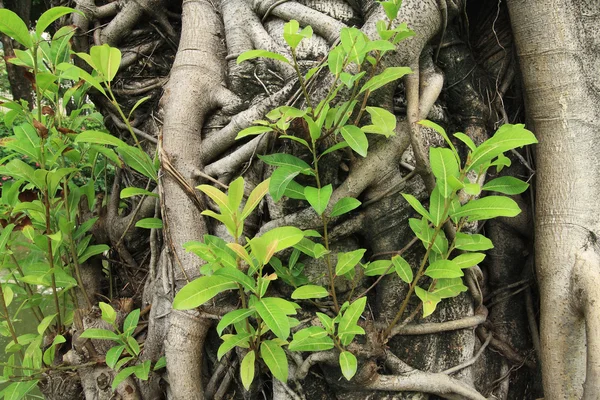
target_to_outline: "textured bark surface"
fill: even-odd
[[[273,171],[255,156],[282,151],[304,158],[301,147],[266,136],[239,143],[235,135],[274,108],[297,98],[298,88],[293,69],[283,63],[261,60],[237,64],[234,59],[245,50],[266,49],[290,56],[282,37],[283,24],[292,18],[313,26],[316,35],[298,48],[299,65],[304,72],[324,59],[344,26],[356,26],[373,39],[377,38],[375,23],[386,15],[379,3],[369,0],[187,0],[171,2],[154,0],[105,1],[79,0],[74,3],[87,17],[73,17],[82,34],[73,40],[78,51],[107,42],[123,50],[123,64],[114,87],[120,103],[129,107],[146,94],[152,98],[135,112],[132,123],[150,154],[157,150],[161,161],[159,186],[160,203],[143,205],[144,215],[163,218],[163,234],[132,231],[116,255],[126,268],[119,269],[120,295],[134,297],[135,307],[150,308],[141,361],[167,356],[167,371],[151,374],[149,381],[128,382],[139,399],[269,398],[280,399],[405,399],[409,398],[532,399],[543,397],[536,353],[542,353],[546,399],[579,397],[598,398],[600,323],[595,306],[600,275],[595,247],[599,221],[597,157],[600,85],[598,39],[599,6],[593,1],[510,1],[510,17],[505,3],[496,1],[404,0],[397,23],[405,22],[417,33],[384,58],[382,67],[409,66],[415,71],[403,82],[380,89],[372,102],[393,112],[399,121],[394,138],[370,138],[369,156],[364,159],[341,151],[322,159],[322,181],[335,187],[331,203],[347,195],[361,199],[363,207],[331,224],[332,249],[348,251],[364,246],[372,259],[388,257],[410,243],[413,235],[406,221],[415,214],[399,193],[409,193],[426,202],[432,184],[425,165],[429,147],[445,145],[437,134],[414,123],[425,117],[445,126],[448,132],[463,131],[479,145],[502,123],[529,122],[540,139],[534,162],[529,152],[511,154],[512,167],[501,172],[528,180],[536,169],[535,214],[531,193],[515,197],[523,212],[517,219],[499,219],[470,228],[483,231],[496,244],[483,264],[467,272],[465,282],[470,292],[442,303],[432,316],[422,320],[418,314],[404,326],[397,326],[387,344],[379,336],[396,313],[407,288],[394,274],[384,278],[370,292],[365,318],[366,340],[351,347],[359,359],[359,374],[349,383],[340,375],[336,352],[289,355],[290,379],[286,385],[259,372],[256,385],[245,393],[237,371],[243,352],[232,352],[219,362],[215,352],[221,342],[214,332],[214,322],[236,306],[236,300],[222,295],[200,310],[181,312],[170,309],[175,292],[199,275],[200,258],[183,250],[183,243],[211,234],[227,238],[225,230],[199,213],[213,206],[194,187],[219,180],[219,188],[241,174],[247,179],[246,194]],[[243,234],[249,237],[277,226],[294,225],[304,229],[318,229],[321,222],[316,213],[295,201],[266,201],[248,221]],[[112,379],[103,366],[79,370],[86,398],[104,398],[97,377]],[[109,204],[108,241],[114,243],[131,217]],[[309,90],[312,100],[320,100],[332,81],[321,75]],[[116,135],[123,129],[110,106],[95,98]],[[308,276],[322,280],[326,266],[303,258]],[[404,256],[415,265],[424,252],[415,245]],[[538,295],[533,260],[532,226],[535,220]],[[374,279],[361,277],[353,295],[368,289]],[[139,177],[123,170],[122,184],[139,184]],[[351,285],[338,279],[340,298],[350,295]],[[542,306],[541,347],[538,335],[538,300]],[[279,295],[290,295],[290,287],[274,282]],[[83,362],[88,354],[75,347],[76,358]],[[404,317],[418,308],[414,300]],[[112,193],[118,193],[121,183],[117,179]]]

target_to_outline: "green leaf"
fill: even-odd
[[[490,249],[494,247],[491,240],[484,236],[480,234],[467,234],[458,232],[456,235],[455,240],[455,248],[460,250],[471,251],[482,251]]]
[[[320,321],[321,322],[328,333],[333,334],[333,333],[335,329],[335,324],[333,319],[327,315],[319,312],[315,312]]]
[[[396,19],[400,6],[393,1],[382,1],[381,4],[384,9],[385,12],[387,17],[390,21],[394,21]]]
[[[337,75],[341,73],[343,69],[344,62],[345,56],[344,52],[342,48],[338,46],[331,50],[328,55],[328,66],[330,71],[333,75]]]
[[[439,296],[433,293],[427,291],[417,286],[415,289],[416,294],[421,300],[423,304],[423,318],[424,318],[432,314],[435,310],[438,303],[442,300]]]
[[[50,325],[56,316],[58,314],[54,314],[46,316],[42,321],[41,321],[37,327],[37,330],[38,334],[43,335],[46,330]],[[11,287],[7,287],[8,290]],[[9,305],[8,303],[7,306]]]
[[[140,98],[134,105],[129,112],[128,117],[126,118],[131,119],[131,115],[135,112],[135,110],[145,102],[150,99],[151,99],[151,96],[147,96]]]
[[[312,140],[313,141],[314,141],[318,140],[321,136],[321,128],[310,116],[306,115],[303,116],[303,117],[309,128],[309,133]]]
[[[241,363],[240,368],[240,374],[243,386],[247,390],[249,390],[253,380],[254,380],[255,370],[255,352],[252,350],[247,353],[244,357]]]
[[[231,280],[241,285],[244,289],[252,292],[256,291],[255,283],[253,279],[252,279],[241,271],[239,269],[228,266],[224,266],[215,271],[213,276],[220,276],[227,277]]]
[[[499,192],[504,194],[513,195],[522,193],[528,189],[529,184],[519,179],[509,176],[506,176],[494,179],[483,186],[483,190]]]
[[[336,275],[340,276],[345,274],[351,270],[359,263],[367,249],[358,249],[350,252],[338,253],[336,268]]]
[[[459,167],[454,154],[451,149],[430,147],[430,162],[432,171],[437,180],[437,185],[440,189],[442,196],[446,198],[449,197],[453,190],[448,181],[451,176],[458,178],[460,175]]]
[[[483,143],[471,154],[470,163],[467,169],[472,170],[490,161],[494,158],[509,150],[528,145],[533,144],[538,142],[534,135],[521,124],[515,125],[509,124],[505,124],[498,129],[494,136]]]
[[[240,309],[229,312],[223,316],[221,320],[217,326],[217,332],[220,336],[224,329],[230,325],[234,324],[240,321],[242,321],[255,314],[255,310],[251,309],[247,309],[243,308],[245,309]]]
[[[103,329],[93,328],[89,328],[84,331],[80,336],[81,338],[96,339],[107,340],[120,341],[119,336],[114,332],[109,330]]]
[[[451,260],[446,260],[442,259],[434,262],[426,269],[425,274],[430,277],[435,279],[446,278],[454,278],[463,276],[464,274],[461,269],[460,266]]]
[[[313,208],[318,215],[321,216],[327,207],[331,196],[333,191],[332,185],[330,184],[325,186],[320,189],[308,186],[304,190],[304,194],[306,199]]]
[[[337,202],[333,207],[331,212],[330,217],[336,217],[347,213],[357,208],[361,205],[360,201],[352,197],[344,197]]]
[[[267,366],[275,378],[283,382],[287,382],[288,374],[288,365],[286,355],[283,349],[273,340],[267,340],[262,342],[260,348],[261,356]]]
[[[236,347],[249,348],[249,341],[251,337],[251,333],[242,333],[234,335],[222,335],[223,342],[220,346],[217,353],[217,359],[220,360],[228,352],[232,349]]]
[[[378,276],[390,273],[394,271],[390,268],[393,261],[389,260],[376,260],[378,261],[371,262],[366,266],[365,273],[366,276]]]
[[[99,302],[99,306],[101,310],[102,314],[102,319],[112,325],[114,325],[116,321],[116,312],[112,306],[108,304],[103,302]]]
[[[136,372],[138,365],[134,366],[127,367],[121,370],[114,378],[111,387],[114,390],[116,390],[118,386],[130,376],[134,374]]]
[[[289,183],[300,173],[297,168],[289,167],[278,167],[272,174],[270,179],[269,192],[275,202],[279,201],[284,194]]]
[[[366,110],[371,116],[372,125],[363,126],[361,129],[367,133],[372,133],[385,135],[387,137],[391,136],[395,134],[396,122],[396,118],[394,114],[383,108],[377,107],[371,107],[367,106]]]
[[[128,314],[123,324],[123,332],[128,335],[132,335],[135,330],[138,324],[140,315],[140,309],[135,309]]]
[[[352,379],[352,377],[356,374],[357,370],[357,360],[355,356],[351,353],[347,351],[340,352],[339,359],[340,367],[343,375],[348,381]]]
[[[173,308],[178,310],[193,309],[205,303],[218,294],[226,290],[237,289],[237,284],[229,278],[218,276],[202,276],[184,286],[176,295],[173,302]]]
[[[262,200],[268,191],[269,186],[270,182],[270,177],[256,186],[249,196],[243,209],[241,215],[241,219],[244,220],[249,216]]]
[[[372,92],[376,90],[389,83],[401,78],[405,75],[412,73],[411,69],[407,67],[388,67],[380,74],[375,76],[365,83],[361,89],[359,93],[362,93],[368,90]]]
[[[401,194],[404,198],[411,206],[414,210],[425,218],[429,221],[432,221],[432,218],[428,211],[425,208],[420,202],[417,198],[412,195],[404,193]]]
[[[304,232],[296,227],[290,226],[285,226],[281,227],[275,228],[267,232],[260,237],[270,243],[274,242],[276,239],[277,243],[275,248],[275,252],[278,252],[287,248],[295,245],[299,242],[304,238]]]
[[[141,196],[148,196],[157,198],[160,196],[156,193],[155,193],[148,191],[147,190],[135,187],[128,187],[121,190],[120,197],[122,199],[129,198],[131,197],[140,195]]]
[[[289,64],[289,60],[285,57],[283,55],[268,51],[264,50],[248,50],[239,55],[236,62],[239,64],[244,61],[257,58],[267,58],[280,61]]]
[[[246,136],[257,135],[267,132],[270,132],[274,130],[270,127],[266,126],[251,126],[240,131],[236,137],[236,140],[246,137]]]
[[[435,226],[440,226],[440,224],[446,220],[447,216],[446,207],[445,208],[446,201],[444,197],[442,196],[438,186],[436,186],[432,192],[430,198],[430,213],[432,221]]]
[[[8,242],[10,238],[10,236],[15,226],[13,223],[6,225],[7,226],[3,228],[1,233],[0,234],[0,252],[4,252],[6,245]]]
[[[396,256],[392,257],[392,261],[394,265],[396,272],[401,279],[406,283],[411,283],[413,279],[413,273],[412,269],[406,260],[397,254]]]
[[[478,196],[481,192],[481,186],[477,183],[465,183],[464,185],[464,189],[463,189],[466,194],[473,196]]]
[[[427,120],[422,120],[417,123],[423,126],[427,127],[434,130],[442,136],[450,148],[454,156],[457,163],[461,163],[459,157],[455,147],[449,138],[444,128],[437,124],[431,121]]]
[[[435,281],[435,285],[432,290],[430,287],[430,293],[434,294],[442,299],[456,297],[461,293],[467,291],[468,289],[462,282],[462,278],[452,278],[450,279],[439,279]]]
[[[324,151],[323,152],[320,156],[321,157],[332,152],[348,147],[349,147],[348,143],[346,141],[342,141],[342,142],[337,143]]]
[[[306,200],[306,198],[304,194],[304,187],[293,180],[291,181],[290,181],[284,193],[284,195],[292,199],[301,200]]]
[[[165,356],[163,356],[159,358],[159,359],[156,363],[153,369],[155,371],[166,367],[167,365]]]
[[[21,18],[15,13],[3,7],[0,11],[0,32],[12,38],[27,48],[31,48],[33,44],[28,28]]]
[[[328,291],[324,288],[320,286],[314,285],[306,285],[296,289],[291,296],[292,299],[306,299],[321,298],[329,296]]]
[[[287,139],[298,142],[299,143],[306,147],[307,149],[312,150],[310,146],[306,140],[294,136],[286,135],[280,135],[279,138],[282,139]]]
[[[230,218],[234,215],[236,210],[232,209],[229,205],[229,201],[228,197],[224,193],[210,185],[198,185],[197,188],[211,198],[218,206],[221,212],[226,215]]]
[[[124,147],[128,146],[125,142],[107,133],[91,130],[87,130],[82,132],[77,135],[74,141],[76,143],[91,143],[105,145],[109,145],[119,147]]]
[[[136,147],[130,146],[126,146],[122,147],[118,147],[116,151],[121,155],[127,165],[143,175],[155,181],[155,183],[158,179],[158,170],[149,155],[145,152]]]
[[[477,265],[483,261],[486,255],[482,253],[464,253],[454,258],[452,261],[458,265],[462,269],[469,268],[473,266]]]
[[[296,169],[299,173],[309,174],[305,171],[311,171],[312,169],[309,164],[299,158],[289,154],[283,153],[277,153],[273,154],[261,156],[261,155],[258,156],[261,160],[267,164],[279,167],[288,167],[291,169]]]
[[[98,73],[102,75],[106,82],[111,82],[117,74],[121,59],[121,53],[118,48],[112,47],[107,44],[104,44],[100,46],[92,46],[90,50],[90,56]]]
[[[475,151],[477,147],[471,138],[465,134],[460,132],[456,133],[454,133],[454,136],[459,140],[463,142],[471,151]]]
[[[515,201],[507,197],[501,196],[488,196],[483,198],[470,201],[451,214],[452,217],[457,218],[462,218],[467,217],[469,221],[473,221],[484,220],[499,217],[513,217],[519,214],[521,211],[519,207]]]
[[[121,355],[125,349],[125,345],[118,345],[120,346],[115,346],[108,350],[105,357],[105,361],[107,365],[108,366],[112,369],[114,369],[116,364],[118,361]]]
[[[268,298],[264,298],[255,303],[255,308],[263,320],[266,324],[276,336],[285,341],[289,337],[290,331],[289,321],[283,310],[279,307],[280,303],[275,301],[274,298]]]
[[[161,229],[163,228],[163,224],[161,219],[157,218],[144,218],[135,223],[135,227],[149,229]]]
[[[244,192],[244,180],[241,176],[230,183],[228,191],[228,204],[230,209],[234,210],[238,210],[241,204],[243,198]]]
[[[338,334],[343,345],[345,346],[351,343],[355,335],[353,334],[342,335],[345,333],[350,333],[356,325],[366,305],[367,297],[361,297],[353,302],[345,311],[338,325]]]
[[[328,350],[334,347],[333,340],[328,336],[327,332],[320,327],[316,326],[312,326],[301,330],[294,334],[293,339],[289,345],[289,350],[294,351],[321,351]],[[325,314],[317,313],[322,316]],[[329,320],[331,320],[328,316]]]
[[[19,382],[14,382],[9,385],[1,392],[0,392],[5,400],[20,400],[26,398],[26,395],[34,389],[38,385],[39,381],[38,379],[35,379],[27,381]],[[2,14],[0,14],[0,21],[2,18]]]
[[[78,257],[78,261],[79,263],[83,263],[93,256],[104,253],[106,251],[110,250],[110,246],[102,244],[100,245],[94,245],[88,246],[82,254]]]
[[[43,13],[39,18],[36,25],[36,34],[40,37],[47,27],[55,21],[64,15],[76,12],[82,15],[84,14],[80,12],[68,7],[52,7]]]
[[[353,125],[346,125],[341,128],[341,132],[342,136],[348,144],[355,152],[364,157],[366,157],[368,148],[368,141],[366,136],[363,131],[359,128]]]

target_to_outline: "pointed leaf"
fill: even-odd
[[[251,309],[240,309],[229,312],[223,316],[221,320],[217,326],[217,332],[220,336],[224,329],[230,325],[234,324],[240,321],[243,321],[249,317],[255,314],[255,310]]]
[[[342,215],[347,213],[357,208],[361,205],[360,201],[352,197],[344,197],[337,202],[334,206],[331,212],[330,217],[334,217]]]
[[[336,275],[340,276],[345,274],[351,270],[359,263],[367,249],[358,249],[350,252],[338,253],[338,257],[336,267]]]
[[[241,219],[244,220],[249,216],[262,200],[268,191],[269,186],[270,182],[270,178],[257,185],[248,198],[244,207],[241,214]]]
[[[267,58],[283,62],[289,64],[289,60],[285,57],[283,55],[264,50],[248,50],[239,55],[236,61],[237,65],[247,60],[258,58]]]
[[[191,309],[200,306],[218,294],[226,290],[237,289],[237,284],[229,278],[220,276],[202,276],[184,286],[176,295],[173,302],[173,308],[180,310]]]
[[[398,255],[391,258],[394,265],[396,272],[401,279],[406,283],[411,283],[413,279],[413,273],[412,269],[408,263],[405,259]]]
[[[438,303],[442,300],[439,296],[433,293],[427,291],[417,286],[415,289],[416,294],[421,300],[423,304],[423,318],[424,318],[432,314],[435,310]]]
[[[460,250],[471,251],[481,251],[490,249],[494,247],[491,240],[484,236],[480,234],[467,234],[458,232],[456,235],[455,242],[455,248]]]
[[[245,389],[249,390],[253,380],[254,380],[255,370],[255,352],[252,350],[245,355],[241,363],[240,368],[240,372],[242,383]]]
[[[283,310],[279,306],[277,302],[273,301],[274,298],[264,298],[255,303],[255,308],[263,320],[266,324],[276,336],[283,340],[287,340],[290,333],[290,328],[288,319]]]
[[[275,378],[283,382],[287,382],[288,374],[288,366],[286,354],[282,348],[274,340],[267,340],[262,342],[260,347],[261,357]]]
[[[470,201],[451,214],[452,217],[457,218],[462,218],[467,217],[469,221],[475,221],[489,219],[499,217],[513,217],[519,214],[521,211],[517,203],[513,200],[507,197],[501,196],[489,196],[479,199]]]
[[[342,373],[347,380],[351,380],[354,375],[356,374],[357,370],[357,360],[355,356],[351,353],[347,351],[340,352],[339,360],[340,366]]]
[[[460,266],[451,260],[446,260],[442,259],[434,262],[426,269],[425,274],[430,277],[435,279],[446,278],[454,278],[463,276],[464,274],[461,269]]]
[[[328,291],[324,288],[320,286],[314,285],[306,285],[296,289],[291,296],[292,299],[306,299],[321,298],[329,296]]]
[[[304,194],[306,199],[320,217],[327,207],[331,196],[333,191],[332,185],[330,184],[325,186],[320,189],[308,186],[304,190]]]
[[[366,136],[363,131],[359,128],[353,125],[346,125],[341,128],[341,133],[343,137],[348,144],[355,152],[364,157],[366,157],[368,148],[368,141]]]
[[[411,206],[414,210],[428,220],[428,221],[432,221],[432,217],[429,213],[417,198],[412,195],[404,193],[401,194],[404,198]]]
[[[469,170],[474,169],[500,155],[506,151],[538,142],[534,135],[521,124],[515,125],[509,124],[505,124],[498,129],[494,136],[479,146],[471,155]]]
[[[485,184],[482,189],[489,191],[493,191],[505,194],[512,195],[523,193],[529,186],[529,184],[519,179],[509,176],[505,176],[503,177],[497,178]]]
[[[407,67],[388,67],[380,74],[375,76],[365,83],[359,92],[362,93],[368,90],[371,92],[378,89],[387,84],[403,77],[404,75],[412,73],[411,69]]]
[[[456,257],[452,260],[456,265],[462,269],[469,268],[473,266],[477,265],[483,261],[486,255],[482,253],[465,253]]]
[[[286,167],[278,167],[272,174],[270,179],[269,192],[275,202],[279,201],[284,194],[288,185],[300,172],[296,168]]]

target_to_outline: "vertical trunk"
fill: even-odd
[[[536,260],[541,293],[541,326],[542,364],[546,399],[581,398],[583,391],[585,398],[598,398],[596,377],[599,353],[593,349],[597,339],[588,336],[586,372],[586,323],[597,321],[590,304],[598,300],[598,287],[589,284],[597,278],[599,268],[595,246],[600,214],[598,199],[600,192],[599,160],[600,142],[598,137],[600,100],[598,92],[593,90],[594,72],[590,68],[592,54],[587,51],[585,32],[580,26],[584,17],[577,8],[586,3],[591,7],[593,2],[563,0],[543,1],[512,0],[508,2],[526,94],[526,104],[531,123],[540,143],[537,148],[536,229]]]
[[[33,95],[31,83],[25,77],[23,68],[8,62],[6,62],[7,73],[13,99],[16,100],[22,99],[29,102],[30,108],[33,104]],[[15,12],[29,26],[31,5],[31,0],[8,0],[4,1],[0,0],[0,8],[6,8]],[[4,34],[0,34],[0,38],[3,46],[5,60],[14,57],[14,46],[20,46]]]

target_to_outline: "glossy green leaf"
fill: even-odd
[[[513,195],[522,193],[528,189],[529,184],[517,178],[509,176],[506,176],[494,179],[483,186],[483,190],[499,192],[504,194]]]
[[[457,218],[468,218],[469,221],[473,221],[484,220],[499,217],[513,217],[519,214],[521,211],[517,203],[513,200],[507,197],[501,196],[488,196],[483,198],[470,201],[451,214],[452,217]]]
[[[300,172],[294,167],[278,167],[272,174],[270,179],[269,192],[271,196],[275,202],[279,201],[284,194],[289,184]]]
[[[121,59],[121,53],[118,48],[112,47],[107,44],[104,44],[100,46],[92,46],[90,50],[90,56],[94,64],[96,71],[102,75],[107,82],[111,82],[117,74]]]
[[[99,302],[99,308],[101,309],[102,319],[112,325],[114,325],[116,321],[116,312],[112,306],[108,304],[103,302]]]
[[[329,296],[328,291],[324,288],[320,286],[314,285],[306,285],[296,289],[291,296],[292,299],[306,299],[321,298]]]
[[[320,157],[333,152],[350,146],[348,144],[346,141],[343,141],[338,143],[328,148],[324,151],[323,152]]]
[[[333,189],[331,183],[319,189],[309,186],[305,187],[304,192],[306,199],[316,212],[319,216],[323,214],[329,203],[329,201],[333,192]]]
[[[446,278],[454,278],[463,276],[464,274],[461,269],[460,266],[451,260],[446,260],[442,259],[432,263],[425,271],[425,275],[435,279]]]
[[[266,126],[251,126],[240,131],[236,137],[236,140],[243,138],[247,136],[258,135],[264,133],[273,131],[274,130],[270,127]]]
[[[241,363],[240,368],[240,374],[243,386],[247,390],[249,390],[253,380],[254,380],[255,370],[255,352],[252,350],[247,353],[244,357]]]
[[[118,147],[116,150],[123,159],[127,165],[136,171],[156,182],[158,179],[158,170],[154,163],[148,154],[136,147],[130,146],[124,146],[122,147]]]
[[[82,338],[95,339],[108,340],[119,341],[120,339],[118,335],[115,332],[104,329],[92,328],[88,328],[79,336]]]
[[[255,303],[255,308],[263,320],[266,324],[276,336],[285,341],[289,337],[290,331],[290,325],[287,317],[283,310],[279,307],[279,303],[274,301],[274,298],[264,298]]]
[[[268,242],[272,242],[276,239],[278,243],[275,248],[275,252],[277,252],[293,246],[300,242],[304,236],[304,232],[297,228],[292,226],[285,226],[281,227],[275,228],[263,234],[261,238],[265,239]]]
[[[279,344],[278,344],[273,340],[266,340],[261,343],[260,349],[261,357],[275,378],[283,382],[287,382],[288,374],[288,366],[286,354]]]
[[[245,220],[260,203],[268,191],[269,186],[270,182],[270,178],[267,179],[256,186],[249,196],[243,209],[241,215],[241,219]]]
[[[430,215],[434,226],[440,226],[440,224],[446,220],[448,213],[446,210],[446,200],[442,194],[438,186],[436,186],[432,192],[430,198]]]
[[[448,298],[456,297],[461,293],[467,291],[468,289],[462,282],[462,278],[452,278],[450,279],[439,279],[435,281],[435,285],[433,289],[430,289],[430,292],[434,295],[440,297],[441,299]]]
[[[301,330],[294,334],[293,339],[289,345],[289,350],[294,351],[321,351],[328,350],[334,347],[333,341],[331,338],[323,328],[317,326],[313,326]]]
[[[330,217],[336,217],[347,213],[357,208],[361,205],[360,201],[352,197],[344,197],[337,202],[333,207],[331,212]]]
[[[173,302],[173,308],[178,310],[193,309],[203,304],[225,290],[237,289],[237,284],[229,278],[220,276],[202,276],[185,285],[176,295]]]
[[[135,309],[128,314],[124,321],[123,326],[123,333],[130,335],[134,332],[137,327],[139,321],[140,313],[140,309]]]
[[[471,154],[470,163],[468,166],[469,170],[475,169],[481,165],[485,164],[506,151],[527,145],[533,144],[538,142],[534,135],[521,124],[514,125],[510,124],[505,124],[500,127],[493,137],[483,143]]]
[[[330,71],[333,75],[337,75],[341,73],[343,69],[344,62],[345,56],[344,52],[342,48],[338,46],[331,50],[328,55],[328,67]]]
[[[217,326],[217,332],[220,336],[224,329],[230,325],[234,324],[240,321],[242,321],[255,314],[255,310],[251,309],[247,309],[239,309],[229,312],[223,316],[221,320]]]
[[[109,145],[119,147],[124,147],[128,145],[121,140],[107,133],[91,130],[87,130],[82,132],[77,135],[74,141],[76,143],[91,143],[105,145]]]
[[[76,12],[82,15],[84,14],[69,7],[58,7],[53,7],[44,12],[39,18],[36,24],[36,34],[41,37],[42,33],[56,20],[63,16],[71,13]]]
[[[494,247],[491,240],[484,236],[480,234],[467,234],[458,232],[456,235],[455,240],[455,248],[460,250],[471,251],[482,251],[490,249]]]
[[[477,265],[483,261],[486,255],[482,253],[465,253],[460,255],[459,255],[452,260],[457,266],[462,269],[469,268],[473,266]]]
[[[163,227],[163,223],[161,219],[157,218],[144,218],[135,223],[135,227],[147,229],[162,229]]]
[[[396,116],[384,108],[368,106],[366,110],[370,115],[372,124],[364,126],[361,128],[364,132],[369,133],[381,134],[387,137],[391,136],[395,134],[396,122]]]
[[[295,169],[301,173],[308,174],[307,170],[308,171],[312,170],[311,166],[304,161],[299,158],[289,154],[282,153],[269,154],[271,155],[258,156],[261,160],[267,164],[279,167],[287,167],[290,169]]]
[[[437,124],[431,121],[427,120],[422,120],[417,123],[423,126],[427,127],[434,130],[443,137],[446,143],[447,143],[453,154],[457,163],[460,163],[459,157],[454,145],[450,140],[444,128]]]
[[[355,356],[351,353],[347,351],[340,352],[339,359],[340,367],[343,375],[348,381],[352,379],[352,377],[356,374],[357,370],[357,360]]]
[[[156,193],[154,193],[141,188],[133,187],[128,187],[121,190],[120,197],[122,199],[129,198],[135,196],[148,196],[157,198],[160,196]]]
[[[406,260],[397,254],[396,256],[392,257],[392,261],[396,272],[401,279],[406,283],[411,283],[413,279],[413,273],[412,269]]]
[[[455,137],[459,140],[463,142],[471,151],[475,151],[477,147],[471,138],[465,134],[460,132],[454,134]]]
[[[368,90],[372,92],[378,89],[387,84],[399,79],[408,74],[412,73],[411,69],[407,67],[388,67],[380,74],[368,80],[363,86],[360,91],[360,94]]]
[[[236,62],[239,64],[245,61],[257,58],[266,58],[275,60],[283,62],[289,64],[289,60],[285,57],[283,55],[268,51],[264,50],[248,50],[239,55]]]
[[[304,194],[304,186],[300,185],[295,181],[293,180],[289,182],[287,187],[284,193],[284,195],[292,199],[301,200],[306,200],[306,198]]]
[[[217,359],[220,360],[228,352],[236,347],[249,348],[249,342],[251,337],[251,333],[241,333],[233,335],[222,335],[223,343],[219,347],[217,354]]]
[[[359,128],[353,125],[346,125],[341,128],[341,134],[344,139],[353,150],[361,156],[366,157],[368,148],[368,141],[366,136],[363,131]]]
[[[249,291],[254,292],[256,289],[254,280],[244,273],[238,269],[228,266],[224,266],[215,271],[213,276],[219,276],[226,277],[235,282],[241,285],[244,289]]]
[[[432,172],[437,179],[437,187],[439,187],[441,195],[446,198],[449,197],[453,190],[448,181],[451,176],[458,178],[460,175],[459,168],[454,154],[451,149],[430,147],[430,163]]]
[[[28,28],[21,18],[15,13],[3,7],[0,11],[0,32],[12,38],[27,48],[31,48],[33,44]]]
[[[417,286],[415,289],[416,294],[421,300],[423,304],[423,318],[425,318],[433,313],[441,299],[438,295],[427,291]]]
[[[367,297],[361,297],[348,306],[339,322],[338,327],[338,334],[343,345],[347,345],[351,343],[354,337],[354,334],[347,335],[341,336],[343,334],[351,331],[356,326],[359,319],[362,314],[366,305]]]
[[[358,249],[353,251],[349,252],[338,253],[337,262],[335,271],[337,276],[340,276],[345,274],[351,270],[359,263],[367,249]]]
[[[478,196],[481,192],[481,186],[477,183],[465,183],[463,189],[466,194],[473,196]]]
[[[393,261],[389,260],[378,260],[369,263],[366,267],[365,272],[365,276],[379,276],[384,274],[388,274],[394,271],[391,267]]]
[[[414,210],[429,221],[432,221],[432,217],[429,213],[417,198],[412,195],[405,193],[401,193],[404,198],[411,206]]]

